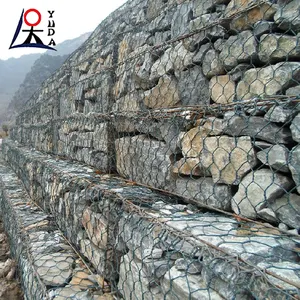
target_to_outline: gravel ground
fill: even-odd
[[[6,235],[3,228],[3,225],[0,221],[0,300],[19,300],[24,299],[23,294],[21,290],[20,285],[15,276],[16,266],[15,262],[10,257],[9,246]]]

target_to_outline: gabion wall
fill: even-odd
[[[59,226],[70,240],[79,250],[125,299],[175,299],[179,298],[200,299],[267,299],[299,298],[298,230],[300,226],[300,145],[300,116],[298,103],[300,98],[300,1],[209,0],[201,1],[130,1],[103,21],[83,46],[71,55],[64,65],[48,80],[26,105],[10,135],[18,144],[8,142],[4,146],[5,158],[18,173],[31,196],[47,211],[53,213]],[[142,188],[139,196],[126,193],[110,176],[103,188],[110,195],[107,203],[101,191],[90,199],[86,195],[92,188],[88,185],[81,189],[82,196],[71,193],[68,187],[56,196],[52,189],[62,180],[46,162],[32,157],[35,149],[53,155],[59,161],[71,160],[82,162],[95,168],[92,172],[125,179],[127,185]],[[153,190],[172,199],[143,199]],[[67,209],[71,202],[77,207],[70,217]],[[20,145],[25,145],[32,152],[26,152]],[[105,235],[105,247],[101,237],[104,229]],[[118,196],[111,196],[113,190]]]

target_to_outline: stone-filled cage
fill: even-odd
[[[190,0],[130,0],[101,23],[86,42],[68,58],[61,68],[43,83],[41,87],[25,105],[2,148],[0,211],[11,241],[13,255],[17,257],[26,299],[171,299],[300,299],[300,88],[300,2],[296,0]]]

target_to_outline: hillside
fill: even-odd
[[[0,111],[6,108],[12,96],[24,79],[26,75],[30,70],[33,64],[42,54],[30,54],[28,55],[24,55],[19,58],[11,58],[7,60],[0,60]]]
[[[69,55],[57,56],[52,56],[47,54],[43,54],[36,60],[31,69],[29,73],[27,73],[23,82],[15,93],[10,103],[9,102],[8,110],[10,113],[17,112],[22,108],[22,106],[32,95],[39,87],[43,81],[47,79],[51,74],[59,68],[68,56]]]
[[[72,39],[65,40],[65,41],[59,44],[57,44],[56,49],[58,51],[52,51],[48,50],[44,53],[53,56],[60,56],[68,54],[70,54],[74,51],[87,40],[91,33],[92,32],[88,32],[86,33],[85,33],[76,38]]]
[[[0,121],[4,121],[2,116],[6,115],[6,110],[9,105],[10,115],[16,104],[16,108],[30,97],[31,95],[47,77],[51,75],[63,62],[67,57],[70,54],[75,50],[89,37],[90,33],[86,33],[74,39],[67,40],[57,45],[57,51],[48,51],[44,54],[36,54],[24,55],[19,58],[11,58],[7,60],[0,60]]]

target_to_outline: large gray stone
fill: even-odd
[[[86,163],[94,167],[103,171],[104,172],[110,172],[114,166],[114,165],[111,160],[111,155],[108,154],[97,150],[93,150],[95,151],[90,151],[88,155],[89,156],[89,160],[84,160]]]
[[[164,276],[167,271],[172,267],[173,263],[172,261],[163,258],[159,259],[154,259],[154,257],[143,257],[143,268],[144,266],[146,276],[151,279],[158,281],[162,276]]]
[[[213,182],[212,178],[206,177],[194,180],[196,179],[182,178],[177,178],[172,189],[176,194],[186,197],[189,202],[197,205],[201,208],[202,204],[228,211],[230,208],[230,201],[232,197],[230,186],[227,185],[217,184]]]
[[[211,257],[208,255],[204,257],[205,265],[203,269],[202,276],[205,282],[209,283],[210,287],[216,291],[225,299],[236,299],[251,300],[252,298],[247,290],[247,285],[245,284],[250,278],[249,274],[238,272],[237,267],[230,263],[224,258],[219,258]],[[231,282],[238,283],[238,296],[236,292],[237,290],[237,285],[232,285]],[[223,272],[224,269],[227,272]]]
[[[283,107],[281,106],[272,106],[264,116],[265,120],[271,121],[272,122],[287,123],[291,121],[295,113],[292,109]]]
[[[158,79],[162,76],[174,70],[174,66],[172,61],[171,58],[172,48],[168,48],[163,54],[162,56],[158,58],[152,66],[151,68],[150,77],[150,81],[156,80]]]
[[[208,136],[214,136],[221,135],[223,132],[224,128],[224,124],[223,119],[221,119],[214,117],[209,117],[207,118],[203,120],[205,120],[204,124],[200,124],[203,125],[203,129],[206,131]],[[198,124],[194,124],[197,125],[199,125]]]
[[[213,7],[216,1],[212,0],[203,1],[199,0],[195,0],[194,2],[193,0],[193,15],[196,17],[198,17],[208,13]]]
[[[190,31],[195,31],[203,28],[208,26],[219,18],[219,14],[217,13],[212,13],[208,14],[204,14],[192,20],[191,21],[189,24]]]
[[[158,224],[151,226],[154,224],[147,221],[137,214],[124,214],[119,223],[119,230],[116,248],[124,252],[124,249],[129,249],[140,261],[147,257],[152,256],[152,252],[154,248],[160,248],[166,253],[172,248],[174,251],[189,255],[192,253],[195,254],[193,246],[189,242],[182,240],[178,240],[176,236],[170,232],[168,233]],[[154,210],[147,211],[147,212],[159,218],[162,217],[164,221],[168,221],[173,214],[178,227],[182,228],[181,223],[185,226],[185,222],[177,222],[178,218],[178,214],[182,216],[181,210],[185,214],[184,209],[186,209],[186,205],[175,205],[176,209],[169,201],[167,203],[164,199],[155,197],[154,202],[152,206]],[[148,197],[142,197],[146,202],[149,203]],[[163,239],[158,238],[163,235],[165,235]],[[176,258],[178,258],[175,254]]]
[[[162,32],[155,32],[154,36],[149,39],[149,44],[153,44],[154,46],[162,44],[169,40],[170,40],[171,34],[170,30]]]
[[[72,274],[72,265],[74,262],[74,255],[67,253],[54,253],[47,255],[41,255],[36,257],[34,263],[37,269],[38,274],[46,285],[55,286],[60,286],[67,283]]]
[[[149,0],[146,12],[146,16],[148,20],[151,20],[158,16],[161,12],[166,4],[165,1],[161,0]]]
[[[226,35],[226,30],[223,26],[219,25],[212,25],[214,26],[209,26],[206,28],[184,39],[183,43],[186,48],[190,51],[194,51],[197,49],[203,44],[210,42],[212,42],[220,38],[224,38]]]
[[[49,294],[50,299],[57,300],[69,299],[78,300],[92,300],[96,299],[94,297],[90,295],[89,291],[85,290],[84,289],[83,291],[81,286],[74,285],[72,286],[68,286],[61,288],[60,288],[53,290],[50,291]]]
[[[124,249],[127,249],[134,254],[134,256],[141,260],[146,257],[149,253],[149,249],[157,248],[159,242],[152,236],[156,235],[152,232],[158,230],[156,231],[160,232],[159,227],[155,228],[149,226],[149,222],[141,219],[141,217],[135,214],[127,214],[125,212],[123,216],[120,220],[118,226],[119,230],[116,248],[121,251],[124,251]],[[140,226],[140,230],[135,230],[138,223]]]
[[[160,288],[155,286],[151,287],[150,281],[155,279],[154,278],[148,277],[143,266],[142,262],[137,259],[132,257],[134,256],[130,253],[123,256],[121,260],[120,269],[120,277],[118,285],[119,292],[124,296],[124,299],[130,299],[132,298],[150,300],[159,300],[163,298],[163,294],[160,292]]]
[[[141,88],[145,90],[150,88],[154,86],[154,82],[150,80],[150,76],[151,68],[154,62],[154,58],[150,50],[148,45],[145,45],[139,48],[142,48],[137,52],[142,54],[137,54],[138,56],[136,59],[134,71],[134,77],[137,88]]]
[[[289,88],[290,89],[287,89],[285,94],[291,96],[295,96],[300,95],[300,85],[297,85],[297,86]]]
[[[292,135],[293,140],[299,143],[300,141],[300,114],[299,112],[293,120],[290,127]]]
[[[265,63],[271,63],[281,61],[292,60],[296,60],[300,58],[300,49],[299,45],[300,41],[300,36],[294,36],[278,34],[263,34],[260,39],[258,55],[260,60]]]
[[[188,25],[191,18],[192,7],[192,3],[184,3],[182,4],[181,4],[176,7],[176,11],[173,16],[171,26],[171,38],[175,38],[181,35],[188,33],[189,29]]]
[[[220,39],[222,38],[218,39],[213,43],[213,48],[219,52],[221,52],[223,49],[225,42],[227,39]]]
[[[173,48],[171,53],[170,58],[174,66],[175,73],[178,71],[185,69],[189,67],[193,66],[193,59],[194,53],[191,52],[187,50],[186,49],[183,44],[184,43],[180,42]]]
[[[171,162],[168,153],[169,150],[165,143],[151,139],[145,135],[136,135],[138,136],[120,138],[115,141],[116,161],[117,171],[123,176],[132,180],[145,184],[159,188],[164,188],[167,184],[170,178],[170,174]]]
[[[274,169],[285,173],[289,172],[288,162],[289,152],[288,148],[282,145],[275,145],[271,147],[257,153],[257,158],[264,164],[269,166]]]
[[[225,70],[224,70],[222,62],[217,51],[216,51],[212,49],[208,51],[205,53],[202,64],[203,74],[208,78],[210,78],[216,75],[220,75],[225,74]]]
[[[176,8],[168,10],[162,11],[161,11],[159,15],[149,23],[148,24],[148,30],[153,34],[155,34],[157,32],[161,32],[165,31],[170,30],[171,26],[171,24],[174,14],[174,10],[175,12]],[[143,22],[144,22],[144,20],[140,20]]]
[[[141,105],[143,102],[144,92],[140,91],[136,91],[127,94],[123,97],[122,97],[115,102],[112,107],[112,111],[120,113],[121,112],[136,112],[141,111]]]
[[[83,147],[91,148],[93,144],[93,133],[91,132],[79,132],[76,134],[71,134],[71,139],[74,146]]]
[[[270,21],[261,20],[254,24],[253,29],[253,34],[258,37],[259,37],[263,34],[268,33],[272,33],[275,28],[275,23]]]
[[[151,68],[151,71],[149,80],[152,82],[156,80],[162,76],[169,73],[173,71],[178,72],[189,67],[193,66],[193,59],[194,53],[190,52],[184,47],[182,41],[175,46],[176,47],[167,48],[163,54],[159,59],[155,61]],[[147,73],[146,76],[147,79]]]
[[[297,255],[293,250],[295,243],[292,239],[278,238],[280,234],[276,227],[267,228],[266,226],[256,225],[251,224],[249,229],[246,223],[245,230],[242,225],[242,228],[236,232],[241,237],[236,237],[232,240],[227,240],[220,247],[229,253],[239,253],[241,258],[253,265],[260,266],[270,263],[275,265],[278,262],[286,261],[285,262],[297,260]],[[271,298],[274,299],[282,300],[282,294],[281,297]],[[264,294],[261,294],[260,299],[263,299]],[[285,282],[280,280],[282,285]],[[267,289],[268,293],[270,290],[268,287]],[[244,281],[245,285],[248,281]]]
[[[199,261],[195,260],[180,258],[182,259],[177,259],[175,262],[175,266],[177,270],[182,271],[187,271],[188,274],[195,275],[200,274],[202,270],[202,265]]]
[[[299,290],[298,288],[297,288],[300,282],[298,270],[299,265],[285,259],[281,261],[270,264],[271,263],[262,263],[257,266],[260,267],[265,268],[267,267],[270,272],[273,276],[268,276],[271,284],[275,285],[281,290],[277,290],[274,294],[274,298],[279,299],[283,297],[283,292],[288,290],[291,295],[297,295]],[[282,294],[278,292],[282,290]]]
[[[300,145],[296,145],[290,152],[289,161],[289,168],[292,174],[292,177],[296,185],[296,188],[299,193],[300,193]]]
[[[209,92],[209,83],[203,74],[201,66],[194,66],[194,67],[184,71],[181,71],[178,76],[178,86],[181,103],[185,106],[190,105],[205,105],[209,104],[210,99]]]
[[[150,284],[150,281],[155,279],[148,276],[148,275],[141,261],[133,257],[132,253],[129,253],[123,256],[121,261],[120,270],[120,277],[118,285],[119,290],[126,300],[132,298],[150,300],[159,300],[163,298],[163,295],[159,286]]]
[[[276,215],[277,218],[282,222],[293,228],[299,229],[300,225],[300,197],[296,194],[289,193],[283,197],[275,200],[274,202],[271,202],[270,206]]]
[[[237,87],[237,98],[241,100],[246,99],[250,99],[257,96],[261,97],[266,96],[281,94],[288,88],[300,81],[300,62],[281,62],[264,68],[256,68],[246,71],[242,79],[239,83]]]
[[[300,3],[298,0],[294,0],[289,3],[279,8],[274,17],[275,22],[278,26],[280,29],[287,30],[292,30],[296,32],[300,32],[300,16],[299,11],[300,7]]]
[[[268,207],[261,209],[258,213],[259,218],[261,218],[261,219],[269,222],[275,224],[273,223],[278,223],[278,220],[274,211],[269,207]]]
[[[211,49],[211,45],[208,43],[205,44],[200,46],[199,50],[197,51],[196,52],[195,56],[193,58],[193,63],[198,64],[202,64],[204,57],[207,52],[207,51]]]
[[[206,300],[214,299],[215,300],[219,300],[223,299],[218,293],[211,289],[204,283],[200,276],[187,274],[186,271],[179,271],[176,267],[172,267],[166,274],[162,282],[163,289],[166,296],[165,299],[170,300],[174,299],[174,295],[178,299],[186,299],[197,300],[201,299]]]
[[[226,69],[232,69],[240,63],[248,62],[252,61],[257,58],[257,43],[256,39],[253,34],[249,29],[248,31],[244,31],[235,36],[230,36],[229,39],[225,43],[223,48],[220,54],[220,59],[223,63]]]
[[[180,146],[180,138],[181,132],[185,130],[185,126],[189,123],[183,118],[173,118],[170,120],[166,119],[162,119],[158,122],[154,122],[150,119],[145,119],[134,123],[134,130],[151,136],[157,139],[166,143],[166,147],[173,153],[177,153],[178,149]]]
[[[228,118],[225,122],[225,126],[224,133],[234,136],[241,136],[245,135],[257,139],[262,139],[262,140],[276,144],[277,143],[282,143],[286,144],[292,141],[291,133],[288,128],[284,128],[273,123],[267,121],[261,117],[250,117],[234,115]]]
[[[231,202],[233,211],[237,214],[249,218],[256,219],[260,210],[261,210],[268,206],[269,203],[275,200],[283,195],[293,186],[293,181],[289,178],[273,172],[268,169],[262,169],[255,171],[253,171],[244,177],[239,186],[238,192],[234,196]]]

